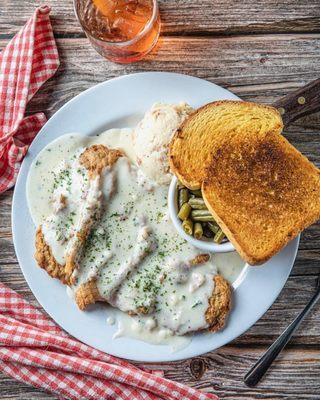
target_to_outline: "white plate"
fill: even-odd
[[[216,349],[234,339],[243,333],[263,315],[275,300],[286,282],[294,262],[298,248],[299,238],[295,239],[279,254],[263,266],[247,268],[242,281],[234,292],[233,309],[225,329],[215,334],[203,333],[195,335],[189,346],[173,354],[168,346],[158,346],[127,338],[111,339],[116,328],[107,324],[105,311],[102,305],[90,311],[82,312],[78,310],[73,300],[68,297],[64,286],[58,281],[51,278],[37,266],[33,257],[35,229],[28,210],[26,196],[26,179],[32,161],[44,146],[60,135],[71,132],[77,132],[88,135],[96,134],[112,127],[124,127],[134,125],[155,101],[172,102],[188,101],[195,108],[213,100],[228,99],[237,99],[235,95],[224,89],[201,79],[177,74],[155,72],[129,75],[104,82],[84,92],[63,106],[46,124],[33,142],[23,162],[14,191],[12,219],[14,245],[21,268],[30,288],[47,313],[63,328],[73,336],[89,345],[113,355],[129,359],[148,362],[155,361],[170,361],[188,358]]]

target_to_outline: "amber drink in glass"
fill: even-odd
[[[160,30],[160,20],[157,0],[74,0],[75,11],[78,19],[84,31],[91,42],[93,47],[103,56],[112,61],[122,63],[129,63],[141,59],[154,47],[157,42]]]

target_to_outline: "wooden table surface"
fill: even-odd
[[[61,66],[57,74],[39,92],[28,107],[28,112],[44,111],[48,118],[70,99],[87,88],[113,77],[139,71],[169,71],[185,73],[203,78],[227,88],[244,99],[267,103],[271,103],[287,93],[320,76],[320,0],[266,0],[262,2],[251,0],[160,0],[160,7],[163,24],[159,45],[144,61],[125,66],[104,61],[90,46],[73,15],[72,0],[51,0],[53,25],[61,59]],[[258,387],[250,390],[243,383],[243,376],[255,361],[300,311],[313,293],[320,270],[320,225],[318,222],[303,233],[296,262],[293,271],[280,296],[271,308],[251,329],[236,340],[218,350],[193,359],[179,362],[157,364],[157,368],[164,369],[166,377],[218,395],[223,399],[320,399],[320,308],[316,307],[308,317],[287,348]],[[23,277],[16,259],[11,232],[11,212],[12,190],[0,196],[0,280],[19,292],[34,304],[37,304]],[[320,166],[320,116],[316,114],[297,122],[285,131],[285,136],[316,164]],[[2,0],[0,8],[0,48],[4,47],[8,41],[32,13],[39,1],[29,0]],[[0,375],[0,399],[50,399],[56,397]]]

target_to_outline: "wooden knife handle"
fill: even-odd
[[[291,123],[297,119],[310,114],[320,111],[320,78],[311,82],[305,86],[295,91],[290,93],[273,104],[280,112],[282,116],[285,127]]]

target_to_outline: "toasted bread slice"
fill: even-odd
[[[169,151],[169,159],[171,170],[179,179],[186,186],[191,189],[199,189],[205,177],[205,171],[207,166],[211,161],[212,155],[217,148],[221,147],[230,140],[233,136],[240,138],[247,135],[254,136],[263,133],[272,132],[281,133],[283,126],[282,120],[278,111],[274,108],[267,106],[253,103],[238,101],[217,101],[204,106],[189,116],[175,134],[170,144]]]
[[[250,264],[261,264],[273,256],[302,230],[320,218],[320,171],[282,136],[274,132],[265,132],[254,135],[231,138],[212,154],[211,162],[207,164],[206,176],[202,185],[202,193],[206,204],[216,220],[240,254]]]

